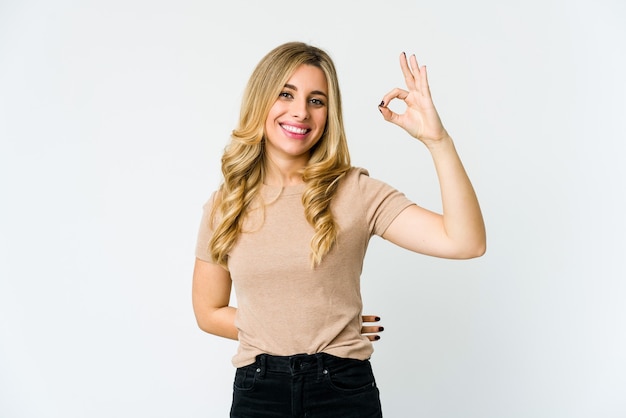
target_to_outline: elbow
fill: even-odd
[[[483,256],[486,252],[486,243],[484,243],[476,248],[475,248],[474,252],[471,258],[478,258]]]
[[[467,259],[472,259],[482,257],[486,252],[486,241],[482,240],[484,241],[482,241],[471,246],[467,248],[464,252],[462,257],[460,258]]]
[[[205,332],[210,333],[209,330],[210,330],[210,326],[207,322],[207,321],[201,319],[200,317],[196,316],[196,323],[199,329]]]
[[[222,331],[221,333],[220,330],[218,326],[207,321],[197,321],[198,328],[205,333],[216,336],[224,336]]]
[[[485,231],[484,226],[480,232],[480,233],[475,234],[472,238],[467,240],[466,245],[464,249],[465,257],[463,258],[470,259],[482,257],[486,253],[487,245],[486,231]]]
[[[196,322],[198,327],[205,333],[234,340],[238,340],[238,331],[234,325],[234,320],[227,317],[225,318],[210,312],[206,312],[196,314]]]
[[[199,329],[207,333],[209,333],[210,327],[209,327],[203,322],[199,320],[196,321],[196,322]]]
[[[220,335],[219,328],[219,326],[213,322],[212,322],[210,318],[197,318],[196,321],[198,328],[202,331],[209,334],[214,335]]]
[[[484,255],[486,251],[486,242],[484,239],[476,242],[468,243],[459,247],[451,258],[463,260],[478,258]]]
[[[212,323],[210,315],[207,315],[206,312],[194,312],[197,326],[203,331],[210,334],[214,333],[212,332],[214,327]]]

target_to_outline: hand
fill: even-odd
[[[431,98],[425,66],[419,67],[415,55],[410,55],[410,67],[405,53],[401,53],[400,58],[400,64],[408,90],[396,88],[385,95],[379,109],[385,120],[395,124],[406,130],[412,136],[420,140],[427,145],[441,140],[448,136],[444,128]],[[393,99],[399,99],[405,102],[407,107],[403,114],[394,113],[388,106]]]
[[[366,326],[364,325],[361,330],[362,334],[367,336],[371,341],[376,341],[380,339],[380,337],[377,333],[384,331],[384,328],[380,326]],[[362,323],[371,323],[380,321],[380,317],[373,315],[362,315]]]

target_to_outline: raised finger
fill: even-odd
[[[416,81],[414,73],[409,67],[409,63],[408,63],[406,54],[404,52],[400,54],[400,64],[405,80],[408,89],[411,90],[416,88]]]
[[[427,96],[430,97],[430,92],[428,79],[426,66],[423,66],[420,72],[420,81],[422,94]]]
[[[421,73],[419,65],[416,58],[415,54],[412,54],[409,59],[409,63],[411,70],[414,75],[415,84],[416,90],[421,91],[422,83]]]

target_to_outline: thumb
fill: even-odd
[[[378,107],[379,110],[385,120],[394,124],[398,125],[398,121],[399,115],[387,107],[385,106],[383,102],[381,102],[381,103]]]

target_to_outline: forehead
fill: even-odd
[[[320,91],[327,95],[328,89],[328,84],[324,72],[317,66],[307,64],[303,64],[296,68],[296,69],[288,80],[286,84],[299,90],[312,91]]]

